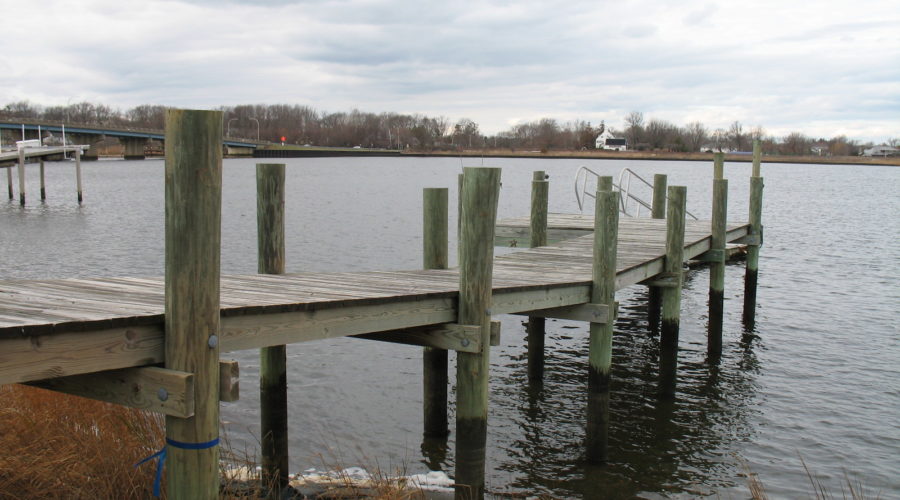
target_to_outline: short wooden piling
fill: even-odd
[[[762,242],[762,226],[761,222],[763,189],[764,183],[761,174],[761,151],[759,141],[754,141],[752,176],[750,180],[749,219],[750,225],[745,277],[743,319],[744,325],[752,326],[755,321],[759,253]]]
[[[457,359],[456,464],[455,487],[455,499],[480,499],[484,497],[489,364],[490,329],[494,231],[499,194],[500,168],[464,168],[462,204],[460,282],[458,323],[465,325],[477,325],[481,327],[483,351],[479,353],[459,353]]]
[[[607,462],[608,456],[609,400],[612,342],[615,313],[615,287],[619,193],[612,191],[612,177],[600,177],[598,184],[598,189],[596,194],[591,303],[607,305],[609,313],[605,323],[590,323],[587,427],[586,432],[586,448],[588,460],[592,462]]]
[[[666,211],[667,175],[663,174],[654,174],[653,195],[651,209],[651,217],[655,219],[666,219]],[[659,286],[650,286],[648,290],[648,324],[650,332],[654,334],[658,333],[659,329],[661,300],[662,292]]]
[[[42,157],[39,164],[40,184],[40,197],[42,201],[46,201],[45,177],[45,162]]]
[[[280,498],[280,493],[288,484],[289,465],[286,349],[285,344],[260,348],[260,405],[262,474],[261,479],[263,488],[271,488],[268,492],[269,498]],[[258,272],[262,274],[283,274],[285,269],[285,164],[256,164],[257,199]]]
[[[82,156],[82,151],[80,147],[75,149],[75,158],[77,198],[78,203],[81,204],[83,201],[82,178],[81,164]]]
[[[424,435],[428,437],[442,437],[449,434],[447,405],[448,389],[448,350],[439,348],[423,347],[423,399]],[[423,194],[423,265],[425,269],[446,269],[448,265],[448,224],[449,196],[447,188],[425,188]]]
[[[19,186],[19,195],[20,205],[24,206],[26,201],[25,188],[25,151],[23,147],[18,150],[18,165],[17,170]]]
[[[675,390],[675,376],[677,361],[678,340],[680,324],[680,309],[683,274],[686,195],[686,188],[682,186],[669,186],[668,191],[667,218],[666,253],[663,276],[661,276],[664,286],[662,294],[662,312],[660,344],[660,395],[664,397],[673,397]]]
[[[547,244],[548,211],[549,197],[549,183],[546,179],[545,171],[534,171],[533,176],[531,198],[530,237],[530,248],[542,247]],[[544,368],[545,332],[545,318],[529,316],[527,326],[528,356],[528,376],[530,380],[543,380]]]
[[[724,307],[725,261],[728,180],[723,178],[715,178],[713,182],[713,202],[711,228],[710,263],[708,344],[708,357],[712,360],[716,360],[721,356]]]
[[[166,110],[165,150],[165,367],[194,374],[195,414],[188,418],[166,417],[168,496],[170,500],[191,499],[217,499],[219,491],[219,450],[218,446],[219,414],[219,301],[223,119],[222,111]]]

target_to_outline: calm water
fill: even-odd
[[[766,182],[764,213],[766,243],[762,251],[757,325],[748,332],[740,324],[743,289],[743,263],[727,268],[724,355],[718,368],[705,363],[707,270],[695,269],[687,280],[683,304],[677,400],[665,403],[656,400],[658,341],[647,334],[644,288],[638,286],[618,293],[623,310],[616,326],[610,465],[586,467],[581,453],[586,395],[587,326],[583,324],[548,320],[546,381],[541,388],[527,386],[525,336],[520,317],[504,316],[502,347],[493,349],[489,430],[489,488],[495,491],[525,491],[567,498],[714,496],[745,499],[744,463],[761,476],[772,498],[806,497],[810,490],[800,458],[836,493],[846,472],[886,498],[900,496],[900,339],[897,317],[900,312],[900,171],[897,167],[763,165]],[[297,470],[342,464],[421,472],[429,467],[453,471],[453,435],[445,446],[421,442],[420,349],[346,338],[289,346],[292,465]],[[39,202],[37,168],[29,166],[27,207],[0,200],[0,278],[36,278],[163,274],[163,161],[101,161],[84,166],[85,205],[76,206],[72,164],[47,164],[48,202]],[[421,266],[421,188],[448,186],[455,200],[459,159],[288,159],[287,271],[415,269]],[[491,159],[489,165],[503,167],[500,217],[527,214],[532,170],[544,169],[551,175],[551,211],[577,212],[572,183],[577,166],[585,165],[614,176],[625,164],[642,174],[668,173],[670,184],[688,185],[688,209],[702,217],[709,214],[711,165],[694,163]],[[224,273],[253,273],[256,269],[254,160],[227,160],[224,173],[222,267]],[[254,448],[258,434],[257,353],[240,351],[242,401],[223,405],[222,415],[233,441]],[[728,164],[730,219],[746,219],[749,164]]]

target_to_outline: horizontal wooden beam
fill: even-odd
[[[194,414],[194,391],[193,374],[154,366],[112,370],[30,382],[29,385],[64,393],[155,412],[186,419]]]
[[[577,305],[531,311],[523,313],[516,313],[534,317],[549,318],[588,322],[598,324],[604,324],[610,321],[609,307],[605,304],[584,303]]]
[[[661,273],[650,279],[640,283],[647,286],[662,288],[672,288],[681,286],[681,282],[679,279],[679,274],[675,273]]]
[[[104,371],[28,382],[27,385],[63,393],[160,413],[181,418],[191,417],[194,412],[194,399],[193,374],[154,366],[146,366]],[[220,376],[220,401],[229,402],[237,401],[239,397],[239,366],[237,361],[225,360],[219,362]]]
[[[726,259],[725,250],[721,249],[712,249],[692,258],[692,260],[703,262],[717,263],[724,262]]]
[[[464,352],[477,353],[482,351],[481,327],[476,325],[460,325],[452,323],[446,324],[356,335],[353,337],[386,342],[429,347]]]

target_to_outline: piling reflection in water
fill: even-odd
[[[680,360],[669,368],[670,380],[660,377],[659,364],[676,359],[661,348],[658,336],[648,334],[647,289],[637,287],[620,292],[620,315],[616,323],[613,349],[609,464],[588,464],[583,448],[587,366],[587,328],[574,322],[547,320],[546,374],[543,382],[528,379],[524,324],[518,316],[504,319],[505,338],[499,361],[503,368],[497,371],[491,397],[492,426],[518,426],[518,433],[507,429],[489,436],[494,483],[503,485],[497,491],[516,491],[586,498],[631,498],[642,492],[668,492],[692,495],[713,494],[717,485],[713,471],[730,466],[729,442],[753,438],[746,417],[756,397],[755,375],[758,368],[754,350],[754,334],[744,332],[738,343],[728,329],[721,365],[708,365],[706,358],[705,308],[688,305],[683,312]],[[702,301],[708,269],[691,270],[685,281],[685,296],[690,301]],[[661,384],[673,384],[678,380],[674,398],[659,397]],[[508,442],[497,442],[497,434],[516,436]],[[728,266],[729,273],[740,273],[740,264]]]

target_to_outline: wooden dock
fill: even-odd
[[[63,158],[68,152],[73,152],[75,157],[76,185],[77,199],[78,203],[83,203],[81,164],[82,153],[90,147],[86,145],[70,145],[68,146],[48,146],[21,148],[15,151],[0,152],[0,168],[5,168],[7,172],[8,195],[10,200],[14,199],[14,188],[12,172],[12,167],[17,167],[19,195],[20,204],[25,206],[26,200],[25,167],[28,160],[38,160],[40,171],[40,194],[41,200],[46,200],[46,193],[44,169],[44,160],[56,157]]]
[[[698,258],[724,270],[725,243],[735,242],[757,247],[762,242],[758,213],[751,223],[724,223],[724,195],[714,198],[714,221],[684,221],[685,187],[668,186],[668,196],[654,197],[654,213],[666,214],[666,219],[619,218],[611,177],[598,178],[597,205],[594,217],[546,213],[547,182],[542,172],[534,172],[531,218],[495,221],[500,169],[470,168],[460,180],[460,268],[447,270],[447,188],[425,189],[425,269],[411,271],[283,274],[284,165],[257,165],[261,274],[218,276],[221,191],[221,113],[169,110],[167,118],[166,191],[166,278],[110,278],[0,281],[0,384],[25,383],[167,414],[169,498],[216,498],[218,490],[218,401],[237,400],[237,364],[218,360],[220,352],[260,348],[266,361],[261,366],[263,401],[276,402],[286,399],[283,345],[343,336],[424,346],[425,433],[446,434],[447,349],[457,351],[456,498],[483,497],[490,347],[499,341],[499,324],[490,318],[501,313],[529,315],[529,363],[543,358],[542,330],[544,317],[590,322],[587,446],[589,461],[607,460],[610,356],[616,310],[615,291],[641,282],[660,292],[662,308],[662,344],[675,357],[684,261]],[[286,406],[274,411],[267,405],[263,412],[263,429],[270,429],[262,450],[264,474],[283,488],[287,475]],[[528,248],[493,257],[494,238]],[[662,354],[661,379],[674,379],[674,362]],[[711,312],[722,291],[711,281]],[[720,345],[711,316],[710,346]],[[657,176],[656,192],[666,192],[665,176]]]

